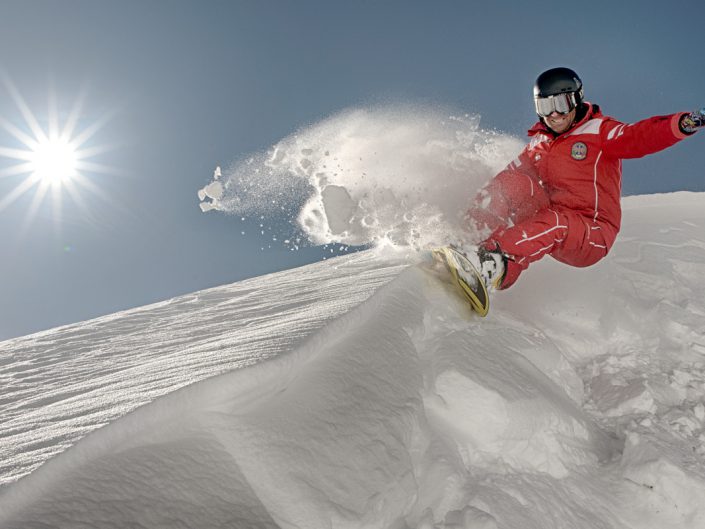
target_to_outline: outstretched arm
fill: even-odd
[[[690,134],[681,128],[681,121],[691,114],[685,113],[678,113],[670,115],[651,117],[632,124],[626,124],[610,119],[604,122],[600,131],[604,155],[614,158],[624,159],[631,158],[638,158],[664,150],[685,138]]]

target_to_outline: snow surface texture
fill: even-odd
[[[513,137],[481,129],[478,116],[454,117],[442,109],[426,107],[389,106],[377,108],[350,109],[303,129],[274,145],[268,152],[259,154],[234,165],[224,172],[217,168],[211,182],[198,192],[202,211],[218,210],[241,216],[270,219],[277,215],[296,225],[307,239],[316,244],[335,243],[354,245],[390,243],[394,245],[421,248],[447,243],[459,228],[461,218],[475,192],[522,149],[523,142]]]
[[[513,289],[495,294],[489,317],[478,319],[449,285],[420,267],[399,265],[399,256],[370,251],[187,296],[164,303],[0,344],[2,475],[6,483],[0,493],[0,528],[159,527],[466,529],[696,529],[705,523],[705,194],[679,194],[625,198],[624,230],[611,255],[595,267],[578,270],[547,259],[536,264]],[[41,461],[47,462],[18,481]]]
[[[277,356],[296,347],[313,332],[367,298],[379,286],[396,276],[403,265],[391,261],[377,262],[373,272],[367,262],[372,256],[335,264],[333,270],[325,263],[308,266],[301,273],[287,272],[192,294],[85,322],[0,343],[0,485],[25,475],[50,457],[72,445],[87,433],[162,395],[201,380]],[[358,278],[350,285],[349,276]],[[346,296],[338,295],[343,288]]]

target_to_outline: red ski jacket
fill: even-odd
[[[557,136],[540,121],[527,132],[532,139],[515,161],[509,164],[507,170],[521,172],[534,177],[545,190],[552,205],[572,210],[601,227],[609,251],[614,241],[621,224],[621,159],[642,157],[662,150],[687,137],[678,127],[679,120],[684,113],[653,117],[631,124],[625,124],[611,117],[604,116],[597,105],[585,103],[589,106],[585,116],[568,131]]]

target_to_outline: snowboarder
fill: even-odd
[[[532,263],[547,255],[572,266],[585,267],[594,264],[607,255],[615,240],[620,227],[621,159],[641,157],[666,149],[705,126],[705,109],[653,117],[631,124],[626,124],[604,115],[597,105],[584,100],[582,81],[572,69],[561,67],[548,70],[539,75],[534,86],[534,104],[539,120],[528,132],[531,140],[518,157],[481,189],[466,216],[467,225],[487,237],[479,246],[464,247],[463,252],[482,275],[488,289],[506,289],[515,283],[521,273]]]

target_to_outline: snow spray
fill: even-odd
[[[244,217],[270,218],[286,216],[312,244],[381,245],[410,246],[419,249],[458,238],[462,216],[479,188],[494,174],[503,168],[523,148],[523,142],[512,136],[481,129],[479,116],[454,116],[443,108],[398,105],[381,107],[349,109],[306,127],[283,139],[266,151],[249,156],[223,171],[217,168],[212,182],[198,192],[203,212],[213,209]]]

